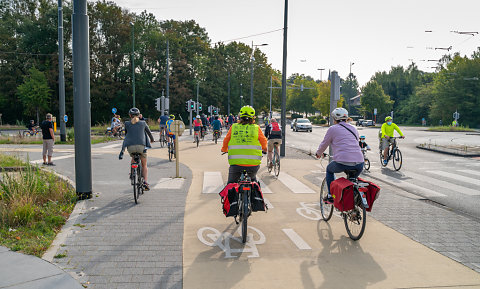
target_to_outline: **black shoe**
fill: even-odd
[[[55,166],[55,164],[51,162],[46,164],[49,166]]]
[[[323,201],[325,202],[323,203],[329,204],[333,204],[334,202],[334,200],[332,196],[327,196],[325,197],[324,197]]]
[[[149,184],[146,182],[144,182],[143,186],[145,191],[149,191],[150,189]]]

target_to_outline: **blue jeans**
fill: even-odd
[[[326,177],[329,194],[330,196],[330,184],[335,180],[335,176],[334,173],[340,173],[345,171],[346,170],[357,170],[357,173],[353,176],[356,178],[359,176],[363,169],[365,163],[361,163],[354,166],[349,166],[338,163],[334,161],[333,161],[327,166],[326,173]]]

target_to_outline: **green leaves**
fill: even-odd
[[[382,88],[375,80],[371,80],[362,88],[362,92],[363,96],[361,98],[361,104],[362,108],[367,115],[373,116],[373,112],[376,107],[378,114],[383,114],[389,112],[393,106],[393,102],[390,98],[390,96],[386,95]]]

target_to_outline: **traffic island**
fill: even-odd
[[[480,146],[453,145],[444,145],[432,144],[428,144],[424,143],[426,144],[420,144],[416,146],[417,148],[436,152],[452,155],[466,157],[480,157]]]

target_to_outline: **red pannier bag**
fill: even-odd
[[[338,210],[343,211],[348,211],[353,209],[354,207],[353,183],[347,179],[342,177],[333,181],[330,185],[330,191],[332,196],[334,200],[334,205]]]
[[[358,177],[358,181],[361,182],[367,183],[370,185],[367,187],[363,188],[359,188],[359,192],[364,192],[366,195],[367,203],[369,207],[370,208],[366,208],[366,211],[371,212],[372,208],[374,202],[378,197],[380,193],[380,187],[372,182],[359,178]]]
[[[239,184],[237,183],[231,183],[226,185],[224,189],[219,193],[221,200],[223,212],[224,213],[226,217],[239,215],[238,214],[238,190]]]
[[[253,189],[251,193],[251,202],[252,210],[253,212],[260,211],[266,211],[268,208],[264,201],[263,194],[260,187],[259,183],[255,182],[253,182]]]

